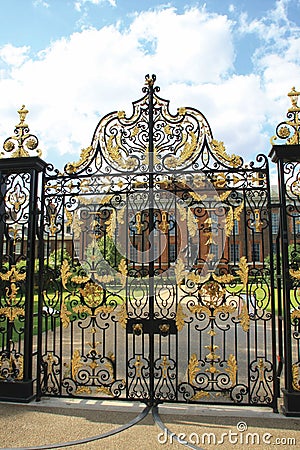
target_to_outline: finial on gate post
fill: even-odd
[[[145,85],[142,90],[145,94],[146,93],[150,91],[150,89],[154,91],[152,92],[159,92],[160,90],[161,89],[157,86],[154,87],[154,86],[156,79],[156,75],[154,74],[153,73],[151,77],[148,73],[146,76],[145,74]]]
[[[156,75],[154,74],[153,73],[151,78],[148,73],[145,77],[145,85],[152,86],[153,86],[156,80]]]
[[[12,158],[23,157],[30,157],[29,151],[35,150],[40,158],[42,153],[41,150],[37,149],[38,143],[38,138],[34,135],[29,133],[29,127],[25,122],[26,116],[29,111],[25,107],[25,105],[21,105],[23,106],[17,111],[19,115],[20,122],[15,126],[14,135],[9,137],[4,141],[3,148],[5,153],[1,152],[1,156],[6,156],[6,153],[14,152],[11,155]],[[16,149],[16,141],[18,146]]]
[[[299,112],[300,110],[300,109],[297,104],[298,102],[298,98],[300,94],[300,92],[295,90],[295,87],[292,87],[291,91],[287,94],[290,98],[291,99],[292,107],[287,110],[290,112]]]
[[[282,122],[277,125],[276,130],[276,135],[271,138],[271,144],[275,146],[275,140],[280,139],[285,140],[284,144],[289,145],[300,145],[300,108],[298,105],[298,99],[300,92],[296,91],[295,87],[292,87],[291,91],[287,94],[291,101],[292,105],[288,110],[287,116],[288,120]]]

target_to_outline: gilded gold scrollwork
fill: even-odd
[[[92,146],[87,146],[89,147],[81,149],[80,158],[78,162],[68,163],[65,168],[65,172],[69,174],[73,174],[77,172],[81,168],[87,164],[91,157],[94,150]]]
[[[235,168],[239,167],[242,163],[242,159],[238,156],[234,154],[230,155],[227,154],[225,149],[224,142],[215,140],[216,139],[212,139],[211,144],[212,144],[212,148],[217,157],[221,159],[224,162]]]
[[[168,156],[166,159],[166,167],[170,168],[174,168],[178,167],[182,165],[191,158],[195,151],[198,144],[197,135],[193,132],[191,131],[186,134],[183,133],[182,140],[182,141],[179,147],[183,147],[182,151],[181,151],[180,155],[172,156]]]
[[[110,135],[107,141],[107,151],[109,156],[112,161],[118,164],[121,168],[126,169],[133,169],[137,166],[137,162],[135,158],[129,157],[125,161],[121,154],[120,150],[122,147],[120,136]],[[115,140],[115,144],[114,146],[114,142]]]

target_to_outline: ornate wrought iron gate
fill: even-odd
[[[142,400],[150,404],[166,401],[177,401],[250,404],[276,406],[274,300],[269,172],[267,158],[260,154],[255,163],[245,166],[241,157],[227,154],[222,142],[216,141],[204,116],[193,108],[179,108],[176,116],[169,113],[168,102],[159,97],[154,77],[147,76],[143,98],[133,103],[133,113],[129,118],[122,112],[108,114],[98,124],[90,147],[81,151],[80,161],[66,166],[63,174],[49,166],[44,174],[41,221],[43,247],[40,260],[41,270],[40,338],[39,395],[67,395]]]
[[[7,140],[3,149],[11,152],[16,138],[18,142],[17,160],[4,159],[1,163],[0,234],[1,238],[0,307],[0,392],[18,386],[19,392],[12,397],[27,401],[35,396],[34,375],[36,369],[37,396],[71,396],[145,401],[149,405],[165,402],[218,403],[271,406],[276,410],[279,388],[276,378],[276,364],[273,251],[269,171],[267,158],[261,154],[247,167],[239,156],[227,154],[223,143],[214,139],[209,124],[200,112],[192,108],[179,108],[175,116],[169,112],[169,102],[159,97],[154,77],[147,76],[142,98],[133,103],[133,114],[128,118],[124,112],[110,113],[99,121],[90,146],[82,151],[79,162],[67,164],[62,173],[38,158],[24,158],[24,145],[30,150],[37,148],[37,139],[30,134],[23,115],[16,131],[17,137]]]

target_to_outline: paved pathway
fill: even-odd
[[[132,402],[83,400],[79,399],[61,399],[45,398],[41,402],[25,404],[0,403],[0,448],[10,448],[38,446],[83,439],[109,431],[130,421],[144,409],[144,405]],[[190,444],[199,440],[198,447],[203,449],[244,450],[248,448],[258,450],[275,449],[300,449],[300,418],[288,418],[280,414],[275,414],[268,408],[262,408],[209,406],[177,404],[159,406],[159,414],[166,426],[174,433],[182,433],[181,438]],[[184,449],[189,447],[181,445],[165,433],[155,424],[151,412],[145,419],[127,430],[102,440],[66,447],[71,449],[144,450]]]

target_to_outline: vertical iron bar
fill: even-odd
[[[30,176],[30,193],[29,208],[27,254],[27,274],[28,280],[26,284],[26,294],[25,317],[24,348],[24,355],[28,355],[24,360],[24,381],[30,380],[32,377],[32,351],[33,329],[33,313],[34,291],[34,281],[35,259],[36,222],[37,200],[37,182],[38,180],[36,171],[32,170]]]
[[[42,372],[42,338],[43,318],[42,314],[43,300],[43,291],[44,269],[44,251],[45,253],[44,244],[44,219],[45,197],[45,175],[44,171],[42,175],[41,188],[41,204],[40,217],[38,221],[38,249],[39,269],[38,278],[39,282],[38,297],[38,306],[37,315],[38,319],[37,328],[37,358],[36,375],[37,379],[36,398],[37,402],[41,400],[42,392],[41,380]],[[49,252],[47,252],[47,265],[48,263]]]
[[[149,317],[150,322],[149,345],[149,388],[150,400],[149,398],[150,405],[153,405],[155,392],[154,391],[154,335],[153,331],[154,325],[154,275],[155,271],[154,262],[154,245],[151,245],[149,252],[150,261],[149,262]],[[154,89],[153,87],[155,78],[153,75],[151,80],[149,78],[148,91],[149,119],[148,129],[149,131],[149,231],[149,235],[154,229],[154,200],[153,196],[154,180],[154,155],[153,130],[154,126],[153,109],[153,97]]]
[[[278,412],[277,400],[280,395],[279,389],[281,389],[277,379],[276,372],[276,355],[277,351],[276,340],[276,324],[275,301],[275,292],[274,279],[275,275],[274,264],[273,250],[272,246],[273,242],[272,219],[272,210],[271,197],[270,182],[269,165],[267,165],[266,175],[267,189],[267,198],[269,227],[268,228],[269,251],[268,253],[270,256],[270,277],[271,299],[271,309],[272,313],[271,322],[272,355],[273,375],[273,391],[274,389],[273,410],[274,412]]]
[[[292,354],[291,329],[290,306],[290,284],[289,269],[288,246],[288,231],[286,209],[286,192],[284,176],[284,164],[282,158],[278,162],[279,190],[279,202],[281,206],[280,222],[281,236],[282,273],[282,290],[284,310],[284,321],[285,325],[284,342],[285,364],[284,363],[285,371],[285,386],[288,391],[292,391],[292,377],[291,368],[288,363],[292,362]]]
[[[283,366],[283,318],[282,313],[283,315],[282,306],[282,278],[281,273],[280,250],[280,238],[281,236],[280,225],[276,239],[276,269],[277,291],[277,317],[278,329],[277,333],[278,337],[278,363],[276,376],[277,384],[277,389],[278,397],[280,397],[280,378]]]

